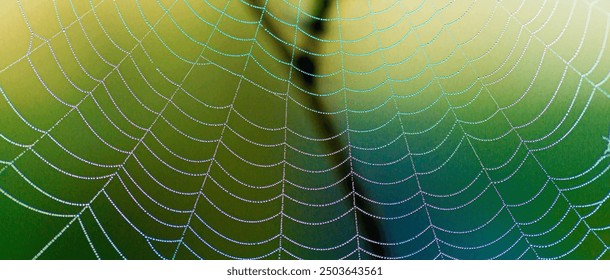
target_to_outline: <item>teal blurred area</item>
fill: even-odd
[[[171,0],[145,1],[111,0],[63,1],[1,1],[0,57],[0,259],[610,259],[610,171],[610,50],[610,6],[607,1],[474,1],[470,0],[372,1],[331,0],[321,18],[322,1]],[[297,57],[310,57],[317,67],[313,74],[296,67]],[[318,20],[325,30],[316,34],[310,27]]]

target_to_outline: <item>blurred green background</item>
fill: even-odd
[[[610,153],[606,152],[610,130],[609,65],[610,6],[608,1],[440,1],[331,1],[324,19],[325,32],[315,37],[307,28],[320,1],[240,1],[184,0],[168,1],[0,1],[0,259],[224,259],[229,258],[304,259],[498,259],[610,259],[610,208]],[[315,90],[304,87],[293,57],[309,53],[318,66]],[[332,151],[316,119],[324,115],[333,122],[342,151]],[[344,173],[329,158],[338,153],[350,172]],[[343,187],[346,180],[361,186],[356,193]],[[377,241],[369,235],[371,226],[382,232]],[[311,106],[312,97],[325,106],[323,112]],[[376,245],[384,248],[382,257],[374,253]],[[368,205],[366,212],[355,201]]]

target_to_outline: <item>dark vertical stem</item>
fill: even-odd
[[[317,91],[316,81],[317,83],[316,75],[319,71],[315,58],[307,53],[299,53],[294,62],[294,67],[299,70],[299,76],[306,91],[313,94],[305,94],[306,100],[314,111],[323,112],[327,112],[325,104],[315,94]],[[370,239],[382,243],[383,239],[381,230],[380,221],[361,212],[372,213],[373,207],[355,193],[355,205],[360,211],[356,210],[361,225],[360,230]],[[311,119],[321,130],[322,138],[329,139],[325,142],[331,152],[342,150],[344,146],[341,142],[339,137],[335,137],[339,131],[331,119],[330,115],[324,114],[320,114]],[[327,21],[323,20],[327,18],[331,5],[331,0],[319,0],[319,5],[314,14],[312,20],[306,28],[305,32],[308,32],[315,37],[321,37],[325,31]],[[352,171],[348,162],[344,162],[349,155],[345,149],[343,152],[335,153],[329,156],[334,166],[338,166],[340,174],[350,174]],[[352,192],[352,185],[354,191],[360,194],[365,193],[362,186],[352,175],[342,182],[341,185],[345,192]],[[386,255],[385,249],[383,245],[375,243],[369,243],[371,252],[375,255],[382,257]],[[292,52],[284,44],[272,38],[276,42],[284,57],[288,61],[292,61]],[[262,25],[268,32],[277,36],[278,33],[266,17],[263,17]],[[310,51],[315,51],[318,47],[318,40],[310,40],[308,47]],[[248,0],[252,4],[260,8],[259,0]]]

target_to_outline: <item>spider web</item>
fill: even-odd
[[[609,53],[610,7],[606,1],[332,1],[325,18],[317,18],[315,1],[117,1],[4,1],[0,13],[2,24],[0,66],[0,237],[2,258],[195,259],[607,259],[610,240],[610,183]],[[319,70],[311,74],[293,66],[300,55],[312,56]],[[336,130],[325,136],[315,119],[328,118]],[[325,32],[317,37],[306,26],[315,20],[325,23]],[[301,77],[314,77],[316,88],[305,87]],[[323,110],[310,105],[313,98],[324,105]],[[341,144],[338,150],[330,148],[333,141]]]

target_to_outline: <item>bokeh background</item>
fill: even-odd
[[[610,259],[610,171],[610,47],[610,2],[581,0],[489,1],[457,0],[385,1],[333,0],[322,17],[318,12],[324,1],[290,0],[46,1],[0,0],[0,259],[235,259]],[[310,56],[317,66],[316,73],[304,73],[294,63],[299,56]],[[309,27],[315,21],[324,23],[324,32],[314,34]],[[323,131],[321,119],[331,122],[331,131]],[[314,78],[315,86],[307,88],[303,79]]]

